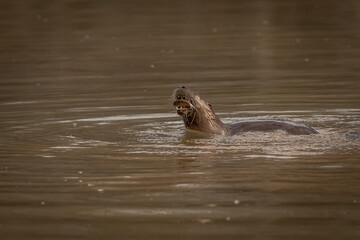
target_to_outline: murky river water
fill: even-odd
[[[2,0],[0,5],[0,229],[2,239],[360,239],[360,138],[356,133],[360,133],[360,2],[355,0],[337,1],[125,1],[18,1]],[[320,131],[320,135],[292,136],[283,133],[249,133],[231,137],[202,135],[186,132],[170,101],[172,91],[180,85],[187,85],[213,104],[220,117],[227,123],[247,119],[282,119],[305,123]]]

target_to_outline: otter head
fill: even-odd
[[[173,104],[176,108],[177,114],[182,117],[186,128],[199,131],[210,133],[219,134],[223,135],[227,133],[227,128],[216,115],[211,104],[210,104],[199,96],[198,94],[183,86],[182,86],[174,90],[173,99]]]

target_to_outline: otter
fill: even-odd
[[[192,130],[213,134],[224,135],[234,135],[245,132],[258,131],[266,132],[280,130],[285,131],[290,134],[297,135],[301,135],[318,134],[319,132],[310,127],[300,123],[286,121],[270,120],[248,120],[230,124],[224,124],[216,115],[212,105],[202,98],[197,94],[184,86],[180,86],[173,92],[173,104],[176,108],[177,114],[182,117],[186,128]]]

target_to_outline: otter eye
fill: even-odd
[[[208,104],[209,107],[212,107],[212,104]]]

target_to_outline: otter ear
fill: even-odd
[[[211,111],[215,113],[215,112],[214,108],[212,104],[208,103],[208,105]]]

